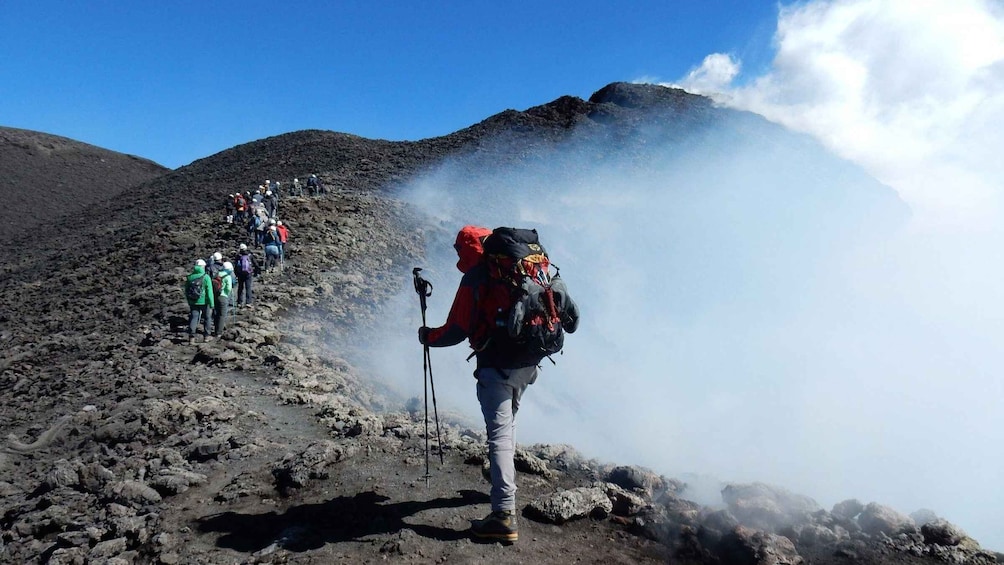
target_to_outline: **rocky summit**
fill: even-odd
[[[617,83],[604,87],[587,100],[567,96],[525,111],[508,110],[448,136],[412,142],[372,140],[329,131],[300,131],[239,145],[170,172],[148,161],[33,132],[0,129],[0,159],[8,201],[20,203],[5,216],[11,250],[0,270],[0,377],[3,436],[0,459],[0,561],[6,563],[364,563],[390,561],[422,563],[653,563],[786,564],[809,563],[996,563],[1002,558],[931,512],[906,516],[877,502],[844,501],[827,510],[810,498],[766,484],[729,484],[719,505],[704,506],[691,500],[687,483],[633,464],[592,460],[566,445],[520,445],[517,451],[521,539],[513,546],[473,543],[466,530],[489,509],[485,431],[478,425],[441,412],[441,433],[428,432],[420,401],[397,398],[376,375],[356,366],[349,352],[382,318],[433,240],[448,236],[457,226],[441,226],[402,200],[397,188],[445,161],[463,162],[467,170],[533,167],[564,147],[591,144],[642,163],[653,146],[685,144],[697,131],[736,115],[700,97],[668,88]],[[220,339],[189,344],[182,283],[194,259],[221,250],[230,260],[247,233],[223,219],[226,194],[253,189],[267,178],[289,184],[316,172],[330,191],[321,197],[281,195],[279,210],[293,233],[284,265],[257,278],[254,307],[238,309]],[[431,444],[432,478],[425,477],[427,440]]]

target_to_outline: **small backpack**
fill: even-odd
[[[212,283],[214,298],[218,298],[222,290],[222,279],[219,273],[211,279]]]
[[[204,291],[204,281],[205,275],[190,279],[186,283],[185,291],[186,297],[189,301],[195,302],[202,299]]]
[[[562,351],[565,332],[572,333],[577,329],[579,312],[555,266],[553,276],[549,257],[540,242],[536,230],[499,227],[485,239],[483,244],[490,284],[502,284],[509,288],[512,305],[496,315],[495,326],[505,328],[508,339],[529,358],[542,359]]]
[[[251,259],[250,254],[245,254],[240,256],[239,261],[239,265],[240,271],[246,275],[253,275],[253,264]]]

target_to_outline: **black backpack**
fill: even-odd
[[[488,269],[489,283],[506,285],[510,290],[511,306],[496,317],[496,325],[505,328],[509,343],[508,350],[518,352],[521,357],[540,360],[560,352],[563,347],[564,333],[574,333],[578,326],[579,312],[555,266],[553,270],[545,249],[540,243],[536,230],[499,227],[483,241],[484,254]]]
[[[190,279],[187,281],[185,289],[186,298],[193,302],[200,300],[203,296],[204,292],[204,283],[205,275]]]

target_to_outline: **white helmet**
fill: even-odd
[[[246,244],[242,243],[239,246],[239,250],[242,251],[246,251],[248,248]]]
[[[276,225],[281,226],[283,225],[283,222],[281,220],[276,222]]]
[[[213,260],[217,262],[222,261],[223,257],[221,253],[219,252],[217,252],[213,254]]]
[[[202,259],[198,259],[195,263],[195,266],[201,267],[205,267],[206,265],[206,261]]]
[[[270,190],[266,190],[266,196],[270,196],[272,195],[272,191]]]
[[[230,261],[226,261],[225,263],[224,261],[223,267],[224,269],[229,271],[233,271],[233,265]]]

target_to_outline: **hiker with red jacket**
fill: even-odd
[[[233,196],[234,202],[233,202],[235,211],[234,222],[239,225],[243,225],[246,217],[247,202],[243,194],[239,192]]]
[[[280,263],[284,262],[285,251],[286,243],[288,242],[289,234],[288,228],[281,220],[277,222],[276,226],[279,237]]]
[[[260,264],[253,253],[249,250],[247,245],[242,243],[239,247],[239,255],[234,267],[238,282],[237,299],[237,306],[251,307],[253,300],[253,292],[252,287],[253,281],[253,277],[259,274],[261,269]]]
[[[522,394],[538,377],[538,364],[542,358],[539,352],[527,351],[526,346],[514,342],[504,324],[499,324],[499,313],[510,311],[515,302],[513,287],[492,279],[482,246],[492,231],[482,227],[466,226],[458,233],[454,247],[459,257],[457,267],[463,275],[445,324],[435,328],[419,328],[419,342],[430,347],[445,347],[458,344],[467,338],[477,360],[475,373],[477,395],[487,427],[491,484],[491,512],[485,519],[472,521],[471,532],[477,538],[514,542],[518,539],[516,505],[514,420]],[[562,296],[562,305],[574,314],[575,321],[567,331],[573,331],[579,314],[570,299]]]
[[[211,337],[212,313],[215,306],[212,282],[205,270],[206,264],[205,260],[200,259],[196,262],[183,287],[190,310],[189,317],[189,343],[193,343],[198,325],[202,320],[204,328],[204,341],[209,341]]]

